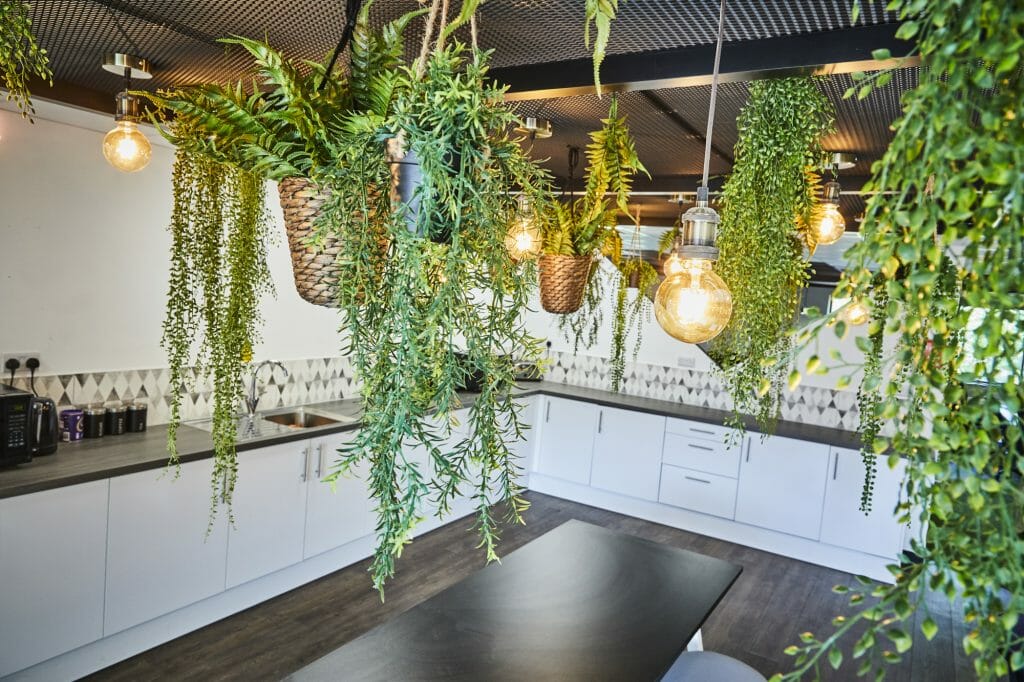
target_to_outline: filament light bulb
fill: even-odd
[[[144,134],[139,130],[135,122],[127,120],[117,121],[115,128],[108,132],[103,141],[103,154],[107,161],[114,167],[123,172],[136,172],[146,167],[151,159],[151,144]]]
[[[732,296],[726,284],[712,269],[712,261],[704,259],[680,259],[679,271],[665,278],[657,290],[654,305],[656,319],[662,328],[674,338],[687,343],[703,343],[716,337],[727,325],[732,313]]]
[[[514,218],[505,239],[505,246],[511,258],[516,261],[522,261],[536,258],[540,253],[542,245],[542,237],[534,213],[525,196],[520,194],[519,204]]]

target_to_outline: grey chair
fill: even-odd
[[[662,677],[662,682],[766,682],[766,678],[749,666],[736,659],[715,652],[701,651],[687,651],[680,655],[666,674]]]

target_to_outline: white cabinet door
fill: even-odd
[[[817,540],[820,533],[826,474],[829,461],[829,446],[780,437],[772,437],[763,442],[755,435],[748,440],[748,449],[741,462],[735,520],[740,522]]]
[[[110,479],[110,489],[104,634],[109,635],[224,591],[227,548],[226,512],[222,509],[208,535],[212,459],[181,464],[179,479],[171,472],[151,470]]]
[[[606,407],[601,407],[598,411],[597,434],[594,440],[593,458],[590,485],[594,487],[638,498],[654,501],[658,498],[666,418],[640,412]]]
[[[369,464],[364,461],[353,467],[348,474],[339,477],[333,486],[321,480],[332,472],[334,462],[340,457],[337,450],[351,440],[352,433],[322,438],[314,441],[312,454],[315,459],[313,477],[310,481],[307,501],[304,556],[308,558],[338,547],[374,532],[376,524],[375,502],[370,498],[367,483]]]
[[[14,672],[101,638],[103,634],[103,602],[108,493],[108,480],[103,480],[0,500],[0,624],[0,677]]]
[[[234,525],[228,532],[226,586],[230,588],[271,573],[303,560],[307,480],[313,476],[314,458],[309,441],[298,441],[239,453],[238,477],[233,501]]]
[[[540,447],[537,459],[536,471],[542,474],[589,486],[598,411],[597,405],[589,403],[545,396],[542,407],[540,434]]]
[[[867,515],[859,510],[865,473],[865,468],[858,450],[831,448],[831,464],[828,475],[820,541],[867,553],[895,559],[902,548],[903,526],[897,521],[894,513],[899,497],[906,466],[902,459],[896,469],[890,469],[884,457],[878,458],[871,513]]]

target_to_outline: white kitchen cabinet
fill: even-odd
[[[228,531],[226,586],[231,588],[302,561],[306,507],[307,483],[314,475],[315,457],[309,441],[297,441],[239,453],[238,477],[233,502],[234,525]]]
[[[103,633],[104,570],[106,549],[108,482],[103,480],[0,500],[0,613],[0,677],[37,663],[101,638]]]
[[[829,446],[781,437],[771,437],[762,442],[760,437],[749,438],[746,452],[741,461],[735,519],[741,522],[815,540],[819,539],[829,454]]]
[[[734,516],[737,492],[737,479],[665,464],[662,468],[659,502],[731,520]]]
[[[589,486],[599,407],[591,403],[551,397],[545,397],[542,406],[540,433],[540,448],[537,459],[536,471],[541,474]]]
[[[367,482],[369,463],[363,461],[352,467],[345,475],[339,476],[333,486],[321,480],[332,472],[334,463],[339,459],[338,449],[351,441],[354,436],[350,433],[325,437],[313,441],[311,455],[313,459],[313,475],[308,485],[308,495],[306,513],[304,556],[308,558],[338,547],[374,532],[376,525],[375,503],[370,497]]]
[[[597,431],[594,441],[590,483],[592,487],[619,493],[633,497],[654,501],[658,498],[665,427],[665,417],[634,411],[605,407],[599,407]]]
[[[859,510],[865,473],[865,468],[858,450],[833,448],[831,449],[820,541],[875,555],[896,559],[902,547],[903,526],[896,519],[894,511],[899,501],[901,486],[907,466],[902,459],[896,469],[890,469],[885,457],[878,458],[871,513],[867,515]]]
[[[210,509],[210,483],[213,467],[213,459],[181,464],[180,477],[175,478],[173,471],[151,470],[113,478],[110,483],[104,635],[112,634],[224,591],[227,550],[226,510],[220,509],[216,520],[207,534]]]

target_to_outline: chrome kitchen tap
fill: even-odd
[[[247,415],[251,418],[255,417],[259,401],[263,391],[258,389],[258,377],[262,369],[269,365],[272,373],[274,367],[279,368],[287,379],[289,375],[288,371],[281,362],[265,360],[254,368],[251,375],[251,379],[244,398],[247,412]]]

